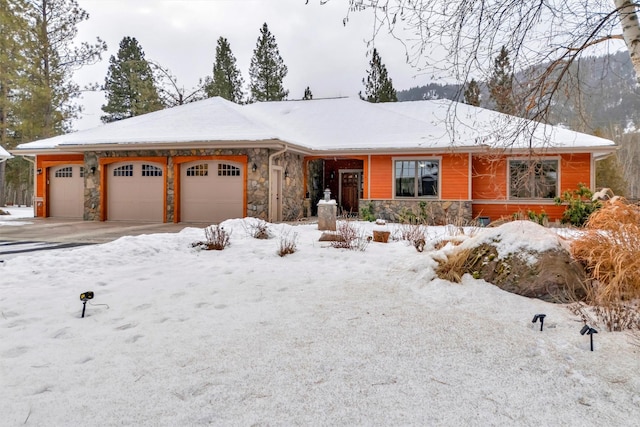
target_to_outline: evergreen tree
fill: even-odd
[[[513,83],[514,77],[507,49],[503,46],[498,56],[494,61],[494,67],[488,83],[489,93],[490,98],[495,104],[495,109],[500,112],[507,114],[515,114],[515,103],[513,97]]]
[[[386,67],[382,62],[381,58],[376,49],[374,48],[371,61],[370,62],[370,68],[367,72],[367,77],[363,81],[365,88],[364,97],[360,91],[360,98],[372,103],[387,102],[397,102],[397,96],[396,91],[393,87],[392,80],[388,77],[388,73]]]
[[[478,84],[476,80],[472,79],[465,88],[464,93],[464,102],[469,105],[476,106],[476,107],[480,106],[480,89]]]
[[[107,104],[101,107],[106,114],[100,118],[106,123],[124,119],[159,110],[163,108],[155,83],[153,73],[141,47],[136,39],[131,37],[124,37],[121,42],[117,57],[111,56],[109,69],[105,81],[104,89],[107,97]]]
[[[241,103],[244,97],[243,88],[244,80],[236,64],[236,59],[231,50],[230,45],[226,38],[220,37],[217,42],[215,60],[213,67],[213,77],[207,77],[205,81],[204,90],[207,97],[219,96],[232,102],[237,103]]]
[[[305,100],[311,100],[313,99],[313,95],[308,85],[305,90],[304,95],[302,99]]]
[[[79,86],[72,80],[74,71],[85,65],[93,64],[101,59],[101,53],[106,50],[106,44],[97,37],[95,44],[84,42],[79,45],[74,45],[78,25],[89,18],[88,13],[79,6],[76,0],[28,0],[25,15],[30,22],[32,41],[29,45],[26,55],[31,63],[28,70],[31,86],[20,92],[24,96],[25,108],[21,113],[21,124],[22,140],[27,141],[40,138],[53,136],[70,130],[70,120],[76,117],[80,107],[73,102],[80,94]]]
[[[0,0],[0,65],[0,105],[0,147],[10,149],[15,147],[17,141],[19,121],[17,113],[19,109],[18,98],[19,91],[28,83],[24,71],[28,65],[25,55],[25,47],[29,41],[29,23],[24,17],[26,4],[20,0]],[[5,195],[5,174],[6,162],[0,160],[0,206],[4,206],[6,202]]]
[[[280,101],[284,99],[288,96],[289,91],[284,89],[283,84],[283,78],[287,76],[288,70],[279,52],[275,38],[270,32],[266,23],[264,23],[262,28],[251,60],[249,72],[250,80],[251,101]]]

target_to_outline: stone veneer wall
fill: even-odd
[[[459,224],[460,220],[464,223],[470,223],[473,219],[471,201],[409,200],[373,200],[361,199],[359,202],[359,210],[371,208],[374,216],[392,222],[404,222],[413,215],[418,218],[426,216],[427,223],[432,225]]]
[[[174,222],[174,212],[175,184],[173,165],[173,156],[210,156],[233,155],[247,155],[247,216],[268,219],[268,196],[269,190],[268,167],[268,158],[275,150],[256,148],[249,149],[204,149],[116,151],[86,152],[84,158],[85,170],[96,167],[96,174],[85,174],[84,204],[84,220],[101,220],[100,194],[101,190],[100,185],[99,158],[167,157],[168,161],[167,166],[167,204],[165,208],[167,212],[167,222]],[[274,158],[274,165],[280,165],[287,170],[289,177],[284,179],[283,186],[283,220],[289,220],[299,218],[302,214],[303,193],[301,196],[303,181],[303,162],[301,156],[287,153]],[[254,163],[258,169],[253,173],[252,168]]]

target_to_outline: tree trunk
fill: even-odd
[[[6,162],[0,162],[0,207],[2,207],[6,205],[5,194],[5,170]]]
[[[630,57],[636,74],[636,79],[640,85],[640,26],[638,19],[635,2],[628,0],[614,0],[618,15],[620,19],[623,33],[623,37],[629,52]]]

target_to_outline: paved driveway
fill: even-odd
[[[210,224],[167,223],[111,222],[65,220],[46,218],[22,218],[20,222],[29,222],[30,224],[15,226],[10,225],[0,226],[0,241],[23,242],[49,242],[82,244],[105,243],[127,235],[134,235],[178,232],[187,227],[196,227],[203,228]]]

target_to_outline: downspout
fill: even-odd
[[[273,208],[272,203],[272,184],[271,180],[272,178],[272,174],[273,158],[282,154],[286,152],[288,148],[286,144],[283,144],[283,149],[270,155],[268,161],[268,180],[269,184],[268,193],[268,219],[271,223],[273,216],[273,211],[272,213]]]

